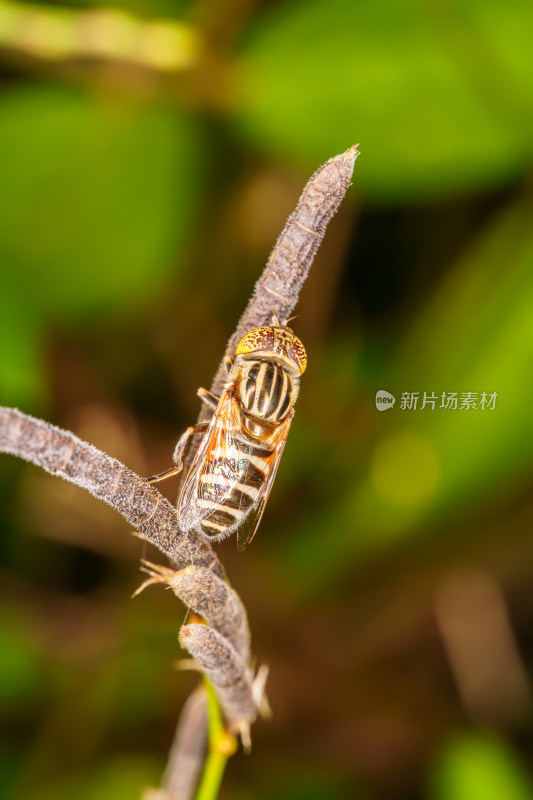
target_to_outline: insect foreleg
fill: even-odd
[[[183,465],[183,455],[191,437],[198,433],[206,431],[209,425],[209,422],[201,422],[187,428],[178,441],[175,448],[172,459],[175,466],[175,472],[181,472]]]
[[[197,394],[201,399],[202,401],[212,408],[216,409],[218,405],[220,398],[205,389],[201,387],[197,390]]]
[[[209,423],[202,422],[187,428],[178,441],[174,451],[172,459],[174,465],[168,469],[147,479],[148,483],[155,483],[173,476],[180,473],[183,467],[183,454],[191,438],[195,433],[204,432],[207,428]]]

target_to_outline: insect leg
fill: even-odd
[[[162,472],[152,476],[145,480],[149,483],[156,483],[163,480],[173,476],[177,474],[181,471],[181,464],[179,468],[174,466]]]
[[[205,432],[209,426],[209,422],[201,422],[187,428],[178,441],[174,451],[172,459],[175,466],[175,471],[180,472],[183,467],[183,455],[191,437],[196,433]]]
[[[209,407],[215,408],[218,406],[219,398],[215,395],[205,389],[201,387],[197,390],[197,394]]]
[[[224,362],[228,373],[229,373],[233,365],[233,360],[230,355],[226,355],[224,358]]]
[[[183,467],[183,462],[182,457],[185,449],[190,439],[195,433],[203,432],[208,428],[208,423],[199,423],[195,425],[188,427],[179,439],[174,451],[172,460],[174,465],[168,469],[147,479],[148,483],[155,483],[173,476],[180,473]]]

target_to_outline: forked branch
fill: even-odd
[[[263,690],[266,673],[261,669],[255,679],[251,668],[250,637],[245,607],[227,581],[223,567],[209,543],[192,533],[181,529],[176,509],[150,484],[116,460],[70,433],[15,409],[0,407],[0,451],[15,455],[83,488],[118,511],[136,530],[168,556],[175,569],[145,564],[145,571],[149,576],[145,584],[163,582],[169,585],[180,599],[200,617],[181,627],[180,641],[213,684],[229,729],[240,733],[245,744],[249,746],[249,729],[257,714],[268,710]],[[219,394],[226,379],[225,358],[234,354],[237,343],[249,329],[270,323],[274,314],[282,321],[290,316],[328,223],[340,204],[349,185],[358,151],[355,145],[346,152],[329,160],[311,178],[279,238],[235,332],[229,342],[211,388],[214,394]],[[202,710],[203,696],[201,692],[188,707],[168,764],[166,788],[156,794],[168,800],[191,800],[205,745],[205,714]],[[205,406],[200,419],[206,420],[212,412]]]

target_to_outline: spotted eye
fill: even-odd
[[[236,350],[236,355],[252,353],[258,351],[266,351],[274,349],[275,339],[273,328],[265,326],[253,329],[246,334],[240,341]]]
[[[301,341],[295,336],[288,354],[291,359],[297,363],[300,369],[301,374],[303,374],[306,368],[307,364],[307,357],[305,349]]]
[[[259,353],[266,354],[271,353],[279,357],[287,358],[296,364],[301,374],[305,371],[307,363],[307,356],[302,342],[288,328],[281,326],[264,326],[250,330],[240,341],[236,350],[236,355]]]

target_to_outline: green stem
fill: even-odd
[[[228,733],[224,726],[220,707],[215,693],[209,681],[204,677],[207,694],[208,722],[209,732],[209,748],[203,773],[195,800],[216,800],[226,764],[229,757],[235,752],[237,744],[235,737]]]
[[[216,753],[210,750],[207,757],[200,785],[196,796],[196,800],[216,800],[227,760],[227,756],[221,753]]]

